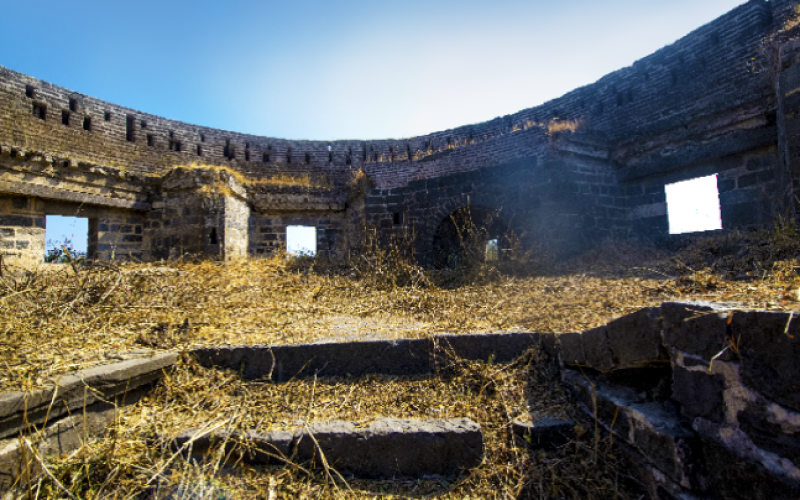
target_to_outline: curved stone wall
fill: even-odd
[[[794,77],[798,49],[783,30],[796,2],[752,0],[663,49],[599,80],[540,106],[485,122],[406,139],[388,140],[297,141],[236,133],[170,120],[106,102],[0,67],[0,191],[28,199],[15,205],[29,207],[5,212],[0,227],[37,229],[38,220],[49,211],[69,211],[72,206],[46,208],[36,199],[120,208],[120,198],[130,213],[116,215],[101,227],[123,227],[126,219],[140,220],[142,235],[126,235],[130,247],[124,254],[146,258],[173,255],[172,246],[187,247],[187,242],[159,237],[166,220],[206,228],[192,238],[191,252],[228,218],[220,214],[212,224],[194,199],[195,215],[178,216],[181,196],[165,196],[159,179],[176,166],[197,163],[223,166],[241,174],[248,186],[225,206],[239,206],[236,225],[241,241],[223,243],[251,253],[267,252],[281,242],[287,221],[299,221],[325,228],[319,243],[333,254],[358,248],[359,226],[366,222],[387,231],[414,228],[421,256],[430,251],[432,235],[442,218],[480,198],[485,208],[504,211],[505,220],[519,220],[518,232],[528,234],[531,242],[545,242],[554,253],[577,251],[604,237],[645,237],[658,241],[669,240],[664,184],[717,173],[724,227],[763,226],[793,206],[800,160],[792,145],[795,87],[800,87],[800,74]],[[255,188],[253,182],[281,177],[311,176],[325,191],[297,197],[269,184]],[[362,168],[373,188],[357,194],[345,190],[348,181]],[[28,242],[0,237],[6,251],[37,247],[35,234]],[[167,247],[150,248],[154,237]],[[34,222],[21,227],[21,217]]]

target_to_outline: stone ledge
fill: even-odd
[[[438,361],[450,351],[463,359],[507,362],[522,354],[528,348],[538,343],[539,337],[537,333],[502,333],[500,334],[443,335],[425,339],[378,340],[342,343],[330,343],[266,346],[262,345],[200,348],[190,351],[200,364],[207,367],[215,367],[239,370],[245,379],[269,379],[280,382],[299,376],[357,376],[368,374],[409,375],[434,373]]]
[[[594,417],[594,404],[597,404],[597,417],[600,424],[639,452],[653,466],[676,483],[687,489],[692,489],[697,481],[694,469],[698,460],[695,452],[697,440],[693,431],[682,423],[676,412],[671,411],[661,403],[643,400],[632,390],[618,386],[612,386],[597,380],[592,380],[580,373],[570,370],[564,370],[564,381],[572,388],[583,408],[589,416]]]
[[[318,422],[308,424],[294,433],[283,431],[262,434],[256,431],[237,433],[226,430],[205,434],[199,429],[186,430],[172,440],[172,447],[188,449],[191,443],[193,455],[207,451],[215,441],[226,440],[228,451],[234,450],[238,441],[243,441],[242,452],[234,455],[245,462],[253,464],[276,464],[291,461],[309,463],[316,468],[323,468],[322,455],[327,465],[344,474],[373,479],[386,479],[402,477],[420,478],[428,476],[450,476],[479,465],[483,455],[483,437],[480,425],[468,419],[423,420],[382,418],[365,427],[357,427],[354,423],[342,421]]]
[[[0,395],[0,438],[12,436],[26,430],[27,426],[37,426],[47,421],[51,422],[68,413],[102,401],[124,403],[125,396],[138,388],[152,383],[161,378],[162,370],[174,364],[179,356],[175,353],[157,353],[150,357],[127,360],[121,362],[93,367],[71,374],[61,376],[54,385],[30,393],[13,392]]]
[[[102,435],[107,425],[116,420],[118,407],[115,403],[98,402],[50,424],[43,429],[37,430],[22,436],[0,440],[0,491],[6,491],[15,484],[22,487],[42,471],[38,460],[33,455],[29,447],[41,456],[66,454],[80,447],[86,438],[93,438]],[[147,394],[147,387],[140,387],[128,393],[125,404],[133,404]]]

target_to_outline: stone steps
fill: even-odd
[[[429,476],[451,476],[480,465],[483,455],[483,436],[480,425],[468,419],[425,420],[382,418],[362,427],[346,421],[315,422],[304,425],[293,432],[283,431],[261,433],[257,431],[235,432],[224,429],[208,433],[199,428],[186,430],[171,440],[173,447],[194,456],[202,455],[218,442],[224,441],[227,453],[233,453],[232,459],[255,465],[274,465],[288,462],[301,463],[313,468],[329,467],[345,475],[370,479],[421,478]]]

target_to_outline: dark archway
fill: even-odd
[[[501,215],[499,210],[473,206],[467,206],[456,210],[441,221],[435,231],[432,243],[432,263],[436,269],[455,268],[488,260],[502,260],[509,247],[510,226]]]

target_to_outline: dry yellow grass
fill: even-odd
[[[251,187],[264,186],[295,186],[311,188],[331,189],[332,185],[324,174],[313,176],[309,174],[290,175],[281,173],[268,177],[251,178],[238,171],[227,166],[192,163],[188,165],[176,165],[169,171],[175,171],[206,170],[216,172],[223,172],[235,179],[243,186]]]
[[[642,307],[674,299],[700,299],[735,302],[751,308],[797,309],[800,264],[787,257],[798,253],[800,237],[790,223],[762,235],[735,234],[698,240],[676,256],[632,244],[605,243],[598,251],[560,266],[561,274],[521,278],[507,277],[484,265],[466,274],[461,286],[446,289],[433,285],[443,278],[419,269],[392,250],[373,248],[348,268],[307,260],[288,260],[282,255],[260,260],[85,267],[57,266],[42,272],[13,274],[5,267],[0,282],[0,325],[5,333],[1,352],[1,391],[37,388],[62,372],[113,360],[121,353],[145,346],[178,351],[198,345],[295,343],[322,340],[344,341],[368,336],[419,337],[444,332],[457,333],[517,330],[549,332],[577,331],[596,326]],[[535,351],[506,367],[456,361],[444,376],[398,378],[377,376],[270,384],[244,382],[233,373],[200,368],[187,358],[174,367],[152,395],[124,411],[104,439],[91,442],[70,456],[47,459],[50,472],[76,498],[162,498],[171,492],[178,498],[192,498],[186,488],[205,489],[200,498],[419,498],[428,495],[451,498],[631,498],[620,482],[626,472],[618,468],[606,434],[593,435],[590,424],[578,425],[578,439],[559,452],[530,454],[509,438],[509,421],[526,412],[580,417],[556,379],[550,378],[544,353]],[[482,424],[487,442],[485,462],[465,477],[414,481],[333,481],[323,473],[307,471],[298,464],[262,469],[227,465],[222,454],[205,464],[175,459],[167,440],[182,429],[220,423],[234,429],[292,428],[299,419],[322,420],[341,418],[362,422],[382,417],[469,417]],[[25,493],[32,498],[61,498],[64,492],[49,478]],[[720,272],[754,270],[754,281],[730,281]],[[664,280],[650,277],[681,270],[682,274]]]
[[[600,440],[597,454],[586,427],[577,426],[578,438],[561,450],[531,455],[523,443],[514,441],[509,426],[512,419],[532,411],[539,416],[578,417],[559,383],[540,369],[549,365],[542,352],[534,351],[511,365],[495,366],[482,363],[466,363],[453,360],[444,376],[408,377],[370,376],[340,379],[300,380],[283,384],[243,383],[235,373],[204,369],[187,360],[175,367],[153,394],[133,407],[126,408],[105,438],[89,444],[71,456],[50,460],[50,473],[77,498],[163,498],[170,494],[188,500],[188,490],[205,493],[199,498],[273,499],[314,498],[360,499],[375,498],[423,498],[462,499],[539,498],[630,498],[618,483],[623,474],[609,450],[607,436]],[[226,455],[222,445],[210,453],[206,462],[196,463],[175,456],[168,445],[170,439],[187,428],[223,427],[234,430],[298,429],[301,421],[343,419],[363,423],[385,416],[404,418],[471,418],[482,426],[485,442],[484,463],[463,476],[412,480],[362,480],[329,476],[321,471],[309,471],[300,464],[256,468],[237,463],[237,450]],[[62,491],[49,479],[27,493],[42,498],[56,498]],[[246,449],[249,442],[239,441],[236,450]]]

